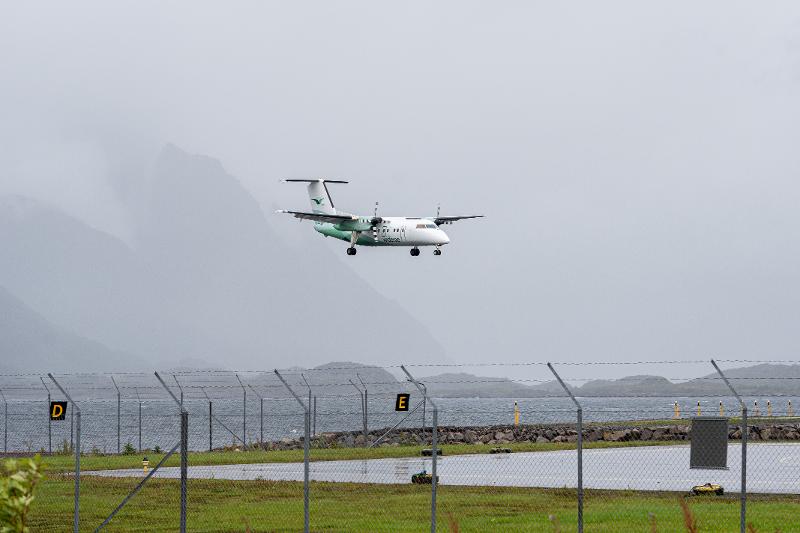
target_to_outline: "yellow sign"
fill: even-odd
[[[397,394],[395,409],[397,411],[409,411],[410,394],[407,393]]]
[[[67,403],[66,401],[52,401],[50,404],[50,420],[64,420],[65,418]]]

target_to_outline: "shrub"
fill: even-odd
[[[26,525],[26,521],[30,506],[34,499],[33,493],[36,485],[42,477],[39,455],[32,459],[16,460],[12,459],[5,461],[3,469],[3,476],[0,480],[0,530],[4,533],[26,533],[30,531]]]
[[[129,442],[128,442],[124,445],[122,453],[125,455],[133,455],[137,453],[137,451],[135,447]]]

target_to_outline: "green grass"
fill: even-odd
[[[450,531],[450,516],[462,531],[555,531],[550,515],[559,523],[563,532],[576,531],[576,499],[574,490],[491,487],[462,487],[440,486],[439,491],[439,531]],[[301,531],[303,523],[302,484],[295,482],[190,480],[188,491],[188,530],[195,532],[244,532],[247,523],[252,531]],[[311,530],[320,532],[366,531],[402,532],[429,531],[430,487],[415,485],[363,485],[347,483],[311,483]],[[659,532],[683,532],[683,518],[676,493],[646,494],[628,491],[587,491],[585,498],[585,529],[593,533],[650,531],[650,514],[654,517]],[[179,484],[177,480],[153,479],[112,521],[107,531],[169,532],[177,530],[179,518]],[[55,475],[39,487],[31,514],[31,531],[69,531],[71,523],[73,484],[68,478]],[[137,480],[88,477],[82,480],[81,530],[93,530],[129,491]],[[800,531],[800,498],[787,496],[760,498],[750,496],[747,519],[761,532]],[[693,497],[688,500],[702,531],[712,533],[738,531],[739,502],[735,494],[729,497]]]
[[[236,451],[193,452],[189,453],[189,465],[194,466],[206,465],[268,463],[303,462],[303,450],[265,451]],[[311,449],[311,461],[322,461],[409,457],[418,457],[423,446],[389,446],[372,448],[343,448]],[[87,455],[81,457],[81,470],[99,470],[141,468],[144,454],[148,457],[152,468],[165,455],[147,452],[139,455]],[[520,442],[500,445],[518,452],[531,451],[547,451],[575,449],[575,443],[544,443]],[[686,441],[645,441],[611,442],[584,442],[584,449],[618,447],[686,444]],[[452,455],[486,453],[496,445],[472,444],[447,444],[441,446],[444,455]],[[54,455],[42,458],[45,465],[51,472],[68,472],[74,469],[74,455]],[[177,452],[166,462],[164,466],[179,466],[179,456]]]

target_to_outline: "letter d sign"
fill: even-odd
[[[50,403],[50,420],[64,420],[65,418],[67,402],[65,401],[54,401]]]

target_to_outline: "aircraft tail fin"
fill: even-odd
[[[285,182],[301,182],[308,183],[307,188],[311,205],[312,211],[314,213],[334,215],[337,213],[333,203],[332,198],[328,190],[326,183],[348,183],[347,181],[337,180],[315,179],[286,179]]]

